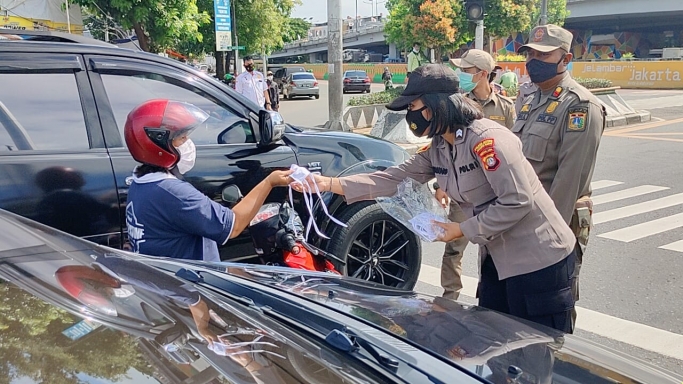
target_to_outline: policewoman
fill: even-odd
[[[315,181],[320,189],[344,195],[348,203],[396,194],[398,183],[408,177],[424,183],[434,178],[453,200],[459,203],[468,218],[461,223],[439,224],[446,232],[439,240],[447,242],[464,236],[472,242],[480,245],[480,256],[483,260],[478,295],[481,306],[517,316],[567,332],[572,332],[570,312],[574,305],[571,282],[575,259],[573,234],[558,212],[523,154],[520,140],[508,129],[493,121],[484,118],[478,104],[458,92],[459,81],[456,72],[443,65],[429,64],[415,70],[401,96],[386,107],[391,110],[407,110],[407,122],[415,135],[432,138],[432,145],[400,165],[379,172],[332,178],[316,175]],[[303,189],[301,185],[291,185],[298,190]]]

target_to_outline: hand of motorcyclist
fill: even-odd
[[[440,188],[435,191],[435,197],[437,201],[441,204],[443,208],[447,207],[450,201],[450,199],[446,193],[442,188]]]
[[[292,182],[292,178],[290,176],[292,172],[290,169],[285,171],[273,171],[267,178],[268,183],[271,187],[283,186],[287,186]]]

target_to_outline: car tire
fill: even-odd
[[[406,290],[412,290],[417,281],[421,265],[421,246],[419,238],[412,232],[386,213],[382,209],[377,203],[369,201],[354,204],[343,210],[337,218],[347,224],[346,228],[337,225],[328,243],[327,251],[345,261],[346,265],[334,264],[342,274],[359,278],[385,285]]]
[[[318,94],[314,95],[315,100],[316,99],[319,99],[320,95]]]

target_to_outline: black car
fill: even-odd
[[[161,98],[189,102],[206,111],[211,117],[207,128],[193,132],[192,138],[197,147],[197,164],[184,178],[205,194],[220,203],[222,189],[235,184],[245,195],[273,170],[297,164],[324,175],[337,176],[384,169],[408,159],[407,152],[395,144],[358,134],[309,130],[282,124],[279,113],[269,113],[222,83],[182,63],[153,54],[102,45],[32,41],[33,33],[13,31],[0,41],[0,207],[98,243],[122,249],[126,240],[125,206],[128,187],[126,180],[136,165],[125,145],[123,130],[127,115],[134,107],[147,100]],[[331,214],[349,225],[343,228],[327,221],[320,204],[316,202],[314,215],[331,241],[312,235],[311,242],[346,260],[346,265],[337,265],[342,272],[371,280],[409,289],[417,282],[421,260],[419,238],[386,214],[373,201],[347,205],[342,197],[328,193],[322,195]],[[246,231],[241,237],[232,240],[220,250],[222,260],[254,261],[255,251]],[[281,202],[287,199],[287,188],[276,188],[267,202]],[[309,218],[300,194],[295,194],[295,207],[305,222]]]
[[[626,355],[622,355],[582,339],[489,310],[341,276],[276,267],[146,257],[97,245],[0,209],[0,354],[3,358],[0,367],[6,382],[77,383],[263,383],[267,384],[402,383],[515,383],[519,384],[582,383],[590,384],[615,383],[679,384],[682,378]]]
[[[349,70],[344,72],[343,81],[343,93],[352,92],[370,93],[370,79],[366,72],[361,70]]]

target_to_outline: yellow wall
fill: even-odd
[[[613,85],[625,88],[668,89],[683,89],[683,61],[603,61],[599,62],[574,62],[572,74],[574,77],[593,78],[601,78],[611,80]]]
[[[31,31],[36,30],[55,30],[63,32],[68,32],[68,27],[66,23],[56,23],[49,20],[30,19],[21,17],[10,16],[8,17],[0,17],[0,28],[14,29],[18,31],[25,30]],[[71,33],[83,34],[83,26],[77,24],[71,23]]]

